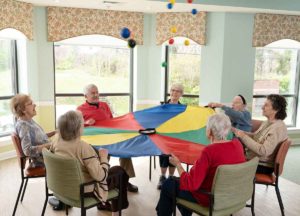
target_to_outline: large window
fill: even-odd
[[[256,58],[254,82],[253,101],[252,114],[254,118],[262,118],[262,113],[261,108],[265,100],[265,97],[270,94],[279,94],[285,97],[288,104],[287,113],[288,115],[284,122],[289,126],[296,126],[296,118],[298,101],[299,83],[299,54],[300,48],[290,48],[289,44],[289,40],[282,40],[263,48],[256,48]]]
[[[55,66],[55,79],[56,113],[57,118],[62,114],[69,110],[74,109],[84,102],[83,91],[83,87],[91,83],[98,85],[101,100],[107,102],[110,106],[114,116],[122,115],[132,110],[132,65],[131,61],[132,57],[132,51],[127,47],[127,43],[118,39],[106,36],[98,36],[84,36],[70,39],[54,44]]]
[[[181,83],[184,87],[184,94],[180,102],[184,104],[195,105],[199,105],[199,94],[200,74],[201,52],[201,46],[189,40],[190,44],[189,46],[184,45],[185,38],[175,38],[175,45],[165,45],[165,56],[167,64],[167,67],[165,67],[165,101],[169,95],[169,89],[172,84],[177,83]]]
[[[17,68],[16,42],[15,40],[7,39],[0,39],[0,78],[1,76],[0,83],[0,137],[7,135],[12,131],[14,119],[10,109],[9,102],[10,104],[10,98],[16,94],[17,90]]]

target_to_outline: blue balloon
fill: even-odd
[[[172,9],[173,8],[173,4],[172,3],[168,3],[167,6],[168,9]]]
[[[129,38],[130,34],[130,30],[128,28],[124,27],[123,29],[122,27],[121,33],[120,31],[121,36],[125,39]]]
[[[192,9],[191,13],[194,15],[198,13],[197,9]]]

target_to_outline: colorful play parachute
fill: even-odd
[[[196,106],[192,106],[169,104],[163,105],[131,113],[115,118],[103,121],[96,122],[96,126],[85,128],[82,139],[97,148],[104,148],[108,149],[110,155],[124,158],[131,157],[157,155],[174,153],[181,161],[189,164],[193,164],[195,160],[199,157],[203,149],[209,142],[206,137],[205,128],[208,117],[214,113],[213,109]]]

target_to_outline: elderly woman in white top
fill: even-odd
[[[175,166],[169,163],[169,157],[166,155],[160,155],[159,158],[160,167],[161,169],[161,173],[157,187],[157,189],[161,189],[162,184],[166,181],[166,173],[169,168],[169,176],[173,176],[175,171]],[[184,88],[182,84],[175,83],[177,84],[173,84],[170,89],[170,97],[166,104],[181,104],[180,101],[179,101],[182,96],[184,92]]]

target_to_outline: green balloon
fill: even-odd
[[[167,66],[167,62],[162,62],[161,66],[162,64],[162,67],[166,67]]]

